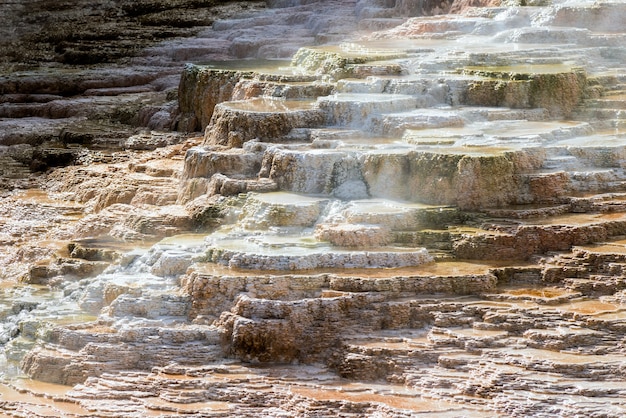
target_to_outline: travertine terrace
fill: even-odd
[[[369,0],[324,2],[276,1],[238,18],[219,20],[197,37],[157,45],[128,65],[159,67],[149,81],[171,79],[172,67],[180,72],[177,103],[145,101],[131,85],[130,97],[111,92],[115,100],[131,99],[150,128],[116,140],[91,133],[91,144],[75,144],[65,135],[72,162],[26,181],[39,149],[32,131],[20,138],[15,118],[0,121],[6,129],[0,155],[7,192],[0,194],[0,251],[5,385],[0,393],[0,410],[8,416],[397,417],[421,416],[438,417],[619,417],[626,414],[626,7],[622,1],[422,2]],[[52,109],[75,109],[76,103],[57,100]],[[118,104],[113,100],[100,107],[115,115]],[[37,126],[58,129],[48,117]]]

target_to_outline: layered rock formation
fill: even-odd
[[[168,130],[175,126],[177,113],[176,92],[180,72],[185,62],[226,56],[236,41],[206,39],[187,43],[190,35],[202,36],[216,19],[257,11],[266,6],[261,2],[165,1],[124,1],[120,2],[71,0],[66,2],[38,1],[4,2],[2,6],[0,52],[0,158],[15,169],[41,172],[48,169],[84,161],[83,147],[96,148],[109,152],[134,147],[125,140],[132,134],[151,129]],[[2,187],[13,187],[9,183],[3,182]],[[99,156],[99,161],[106,161],[106,156]]]
[[[520,5],[465,2],[382,2],[272,2],[268,10],[237,19],[216,21],[201,37],[153,47],[175,56],[193,45],[219,45],[205,57],[220,60],[184,66],[178,91],[178,107],[164,113],[182,132],[203,129],[204,133],[145,132],[132,135],[120,128],[123,147],[77,147],[80,157],[40,178],[41,189],[19,190],[34,144],[14,141],[3,150],[12,160],[3,180],[14,190],[0,195],[5,213],[0,220],[0,258],[5,282],[1,338],[8,368],[0,410],[11,416],[365,416],[623,416],[624,403],[624,239],[626,235],[624,155],[624,5],[615,1]],[[33,381],[18,379],[9,372],[18,366]]]

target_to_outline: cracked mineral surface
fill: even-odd
[[[71,0],[60,2],[23,0],[1,4],[0,147],[0,415],[12,417],[177,417],[622,417],[626,409],[626,4],[616,0],[529,1],[491,0],[378,1],[374,0],[223,2],[188,0],[95,1]]]

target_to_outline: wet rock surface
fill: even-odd
[[[34,60],[50,63],[27,75],[13,53],[4,63],[15,68],[2,81],[0,160],[0,342],[3,348],[0,411],[7,416],[255,416],[468,416],[624,416],[624,358],[626,242],[623,8],[620,2],[421,2],[419,11],[411,2],[298,2],[238,3],[218,12],[206,1],[107,3],[91,9],[93,19],[116,10],[129,31],[107,44],[108,23],[60,42],[53,55],[42,58],[47,42],[18,29],[8,38],[13,46],[35,41]],[[106,66],[68,68],[69,60],[100,41]],[[5,5],[9,17],[28,24],[23,3]],[[166,23],[178,39],[148,43]],[[50,19],[68,5],[35,2]],[[60,15],[72,23],[88,12],[85,8]],[[124,36],[138,39],[130,54]]]

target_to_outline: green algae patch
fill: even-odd
[[[530,80],[529,97],[531,107],[538,107],[545,108],[552,113],[562,114],[565,116],[569,116],[577,105],[581,102],[584,97],[587,81],[585,72],[581,70],[577,70],[569,73],[543,74],[533,75]]]
[[[469,152],[450,153],[446,152],[414,151],[404,155],[379,153],[369,153],[362,159],[363,177],[372,196],[390,198],[436,205],[451,205],[470,210],[478,208],[497,207],[520,202],[526,195],[522,178],[522,173],[539,165],[542,159],[540,154],[529,150],[488,152],[472,152],[471,148]]]
[[[483,77],[470,83],[466,92],[465,104],[484,106],[498,106],[514,108],[544,108],[554,115],[569,116],[580,102],[586,97],[587,81],[587,76],[584,70],[556,64],[548,65],[531,65],[524,67],[511,66],[478,68],[469,67],[462,71],[466,74]],[[527,68],[530,72],[518,72],[518,68]]]

